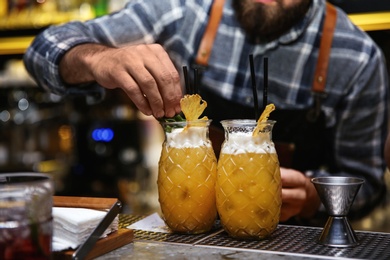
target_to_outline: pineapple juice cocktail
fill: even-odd
[[[159,201],[164,220],[168,227],[175,232],[194,234],[206,232],[211,229],[215,221],[217,215],[215,199],[215,185],[216,179],[217,161],[210,141],[208,135],[210,120],[198,120],[196,121],[168,122],[161,122],[164,130],[165,136],[159,163],[158,185]]]
[[[276,228],[279,222],[281,203],[281,181],[278,157],[273,143],[271,138],[272,128],[275,121],[267,121],[260,124],[262,130],[254,137],[253,132],[257,124],[254,120],[226,120],[221,122],[225,131],[225,140],[222,145],[221,152],[218,163],[218,171],[216,187],[216,197],[217,207],[223,228],[227,231],[229,235],[236,238],[249,239],[261,239],[270,235]]]

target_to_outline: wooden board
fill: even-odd
[[[110,234],[106,237],[98,240],[95,245],[93,249],[87,254],[86,260],[95,258],[130,243],[133,241],[134,235],[133,230],[129,229],[119,229],[119,230]],[[64,260],[68,260],[72,259],[72,256],[75,250],[65,250],[67,251],[53,252],[53,259]]]
[[[134,237],[133,230],[127,229],[119,229],[105,237],[98,240],[95,245],[85,258],[86,260],[95,258],[132,242]],[[113,204],[117,202],[117,199],[113,198],[103,198],[85,197],[57,196],[53,196],[53,205],[56,207],[70,207],[79,208],[102,209],[110,209]],[[53,252],[53,259],[62,259],[67,260],[72,259],[72,256],[75,250],[64,250],[66,251]]]
[[[107,210],[111,208],[114,203],[116,203],[117,199],[115,198],[107,198],[87,197],[83,197],[63,196],[53,196],[53,205],[56,207],[70,207],[79,208],[100,209],[105,209]]]

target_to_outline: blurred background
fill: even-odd
[[[87,20],[120,9],[126,4],[124,0],[0,0],[0,172],[37,171],[51,174],[55,179],[56,195],[107,197],[118,197],[124,202],[126,212],[147,212],[157,207],[156,184],[157,163],[164,135],[155,119],[143,116],[135,109],[128,98],[120,91],[110,91],[103,97],[76,97],[67,99],[48,93],[37,87],[25,71],[22,61],[23,53],[35,35],[49,26],[73,20]]]
[[[55,181],[56,195],[107,197],[118,197],[124,204],[125,213],[148,214],[159,210],[157,195],[157,167],[163,139],[163,134],[157,121],[152,118],[141,115],[121,91],[110,91],[101,99],[78,97],[67,99],[48,93],[37,87],[25,71],[22,61],[23,53],[35,35],[48,26],[74,20],[87,20],[122,8],[128,0],[0,0],[0,172],[40,171],[50,174]],[[350,15],[351,19],[374,39],[382,49],[389,63],[390,51],[390,0],[333,0],[332,3],[341,7]],[[366,219],[354,224],[359,229],[390,231],[390,208],[386,204]]]

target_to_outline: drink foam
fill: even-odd
[[[265,133],[266,134],[260,133],[257,137],[252,136],[252,132],[246,132],[248,133],[240,132],[236,132],[234,133],[229,133],[229,138],[224,143],[221,152],[227,154],[255,153],[276,153],[275,147],[273,143],[269,138],[269,134]]]
[[[177,148],[199,147],[201,146],[210,145],[210,143],[207,137],[207,133],[208,129],[204,127],[198,127],[193,126],[189,127],[184,130],[184,128],[173,128],[171,133],[166,133],[167,138],[167,142],[169,146]]]

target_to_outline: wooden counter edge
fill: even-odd
[[[57,196],[53,196],[53,203],[54,207],[68,207],[81,208],[98,209],[102,210],[103,209],[109,209],[119,200],[115,198],[109,198],[89,197]]]
[[[134,238],[134,234],[133,230],[123,228],[110,234],[106,237],[98,240],[92,250],[90,251],[85,260],[92,259],[110,252],[132,242]],[[68,260],[72,259],[72,256],[75,251],[73,250],[65,250],[67,251],[53,252],[53,259],[64,260]]]

